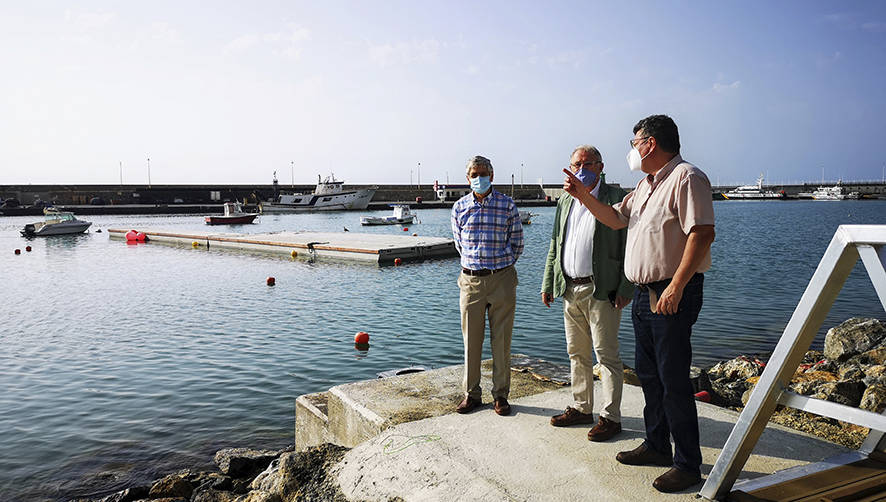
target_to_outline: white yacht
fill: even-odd
[[[730,199],[783,199],[786,195],[782,192],[776,192],[763,189],[763,182],[764,178],[762,172],[757,180],[757,185],[750,185],[740,186],[723,194],[725,198]]]
[[[84,232],[93,224],[90,222],[77,219],[71,212],[60,211],[54,208],[44,208],[45,221],[27,224],[21,232],[22,236],[44,236],[55,235],[76,234]]]
[[[861,194],[858,192],[846,192],[842,184],[842,180],[839,180],[835,186],[819,186],[812,194],[812,198],[816,200],[836,200],[859,199]]]
[[[343,191],[342,186],[344,182],[340,180],[335,180],[334,175],[331,175],[322,181],[319,176],[315,190],[311,193],[280,194],[275,201],[262,204],[261,212],[292,212],[318,210],[366,209],[377,188],[372,188],[349,191]]]

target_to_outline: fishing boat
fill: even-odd
[[[536,213],[532,213],[529,211],[519,211],[520,218],[521,220],[521,224],[531,224],[531,218],[538,215]]]
[[[72,212],[60,211],[51,207],[43,210],[45,218],[42,222],[27,224],[21,232],[22,236],[39,236],[62,235],[83,233],[91,226],[91,222],[80,220],[75,217]]]
[[[377,188],[372,188],[348,191],[342,189],[343,181],[335,179],[333,174],[326,178],[321,180],[319,175],[315,190],[311,193],[280,194],[275,201],[262,204],[262,212],[293,212],[323,210],[333,210],[366,209]]]
[[[763,190],[764,175],[761,173],[757,180],[757,185],[750,185],[740,186],[723,194],[724,198],[729,199],[783,199],[785,196],[784,192],[775,192],[771,190]]]
[[[224,215],[209,215],[204,218],[205,223],[209,225],[236,224],[251,224],[260,213],[247,213],[242,210],[242,205],[238,202],[226,202],[224,205]]]
[[[410,211],[410,207],[408,205],[398,204],[391,204],[393,211],[392,215],[382,217],[370,216],[364,216],[360,218],[361,225],[367,226],[374,225],[385,225],[410,224],[414,222],[416,215]]]

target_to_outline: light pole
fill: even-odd
[[[418,162],[417,171],[417,185],[420,190],[420,170],[421,164],[422,163]]]
[[[291,161],[291,187],[294,188],[294,161]]]
[[[119,169],[120,181],[120,185],[123,185],[122,170],[122,161],[119,161]]]
[[[524,184],[524,178],[523,173],[524,175],[524,165],[521,161],[521,188],[523,188]]]
[[[148,184],[148,188],[151,188],[151,183],[150,164],[150,159],[148,156],[147,160],[147,164]]]

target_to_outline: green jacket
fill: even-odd
[[[596,289],[593,296],[599,300],[614,300],[616,295],[629,298],[633,296],[634,286],[624,275],[624,262],[627,228],[615,231],[597,220],[594,229],[592,267]],[[541,292],[552,293],[555,298],[562,296],[566,288],[566,283],[561,260],[566,231],[565,227],[573,202],[578,203],[571,195],[565,194],[558,199],[551,240],[547,257]],[[620,202],[628,193],[622,189],[605,184],[602,180],[597,199],[609,205]]]

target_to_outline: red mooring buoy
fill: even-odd
[[[408,232],[409,230],[409,228],[408,227],[404,227],[403,230],[403,231]]]
[[[31,252],[32,250],[31,246],[26,246],[25,250],[27,251],[25,252]]]
[[[143,232],[138,232],[136,235],[136,241],[141,242],[145,242],[147,239],[147,237],[145,233]]]
[[[15,255],[19,255],[21,254],[21,250],[19,249],[15,249],[14,252]]]
[[[398,266],[402,264],[402,259],[400,258],[395,258],[394,261],[394,265]]]
[[[705,391],[701,391],[695,394],[695,399],[702,402],[709,403],[711,402],[711,396],[709,392]]]
[[[129,241],[136,241],[138,233],[134,230],[129,230],[125,235],[126,240]]]
[[[354,341],[356,345],[368,345],[370,337],[368,333],[362,331],[355,334]]]
[[[270,286],[274,286],[275,284],[275,278],[273,277],[268,277],[266,281],[267,285]]]

